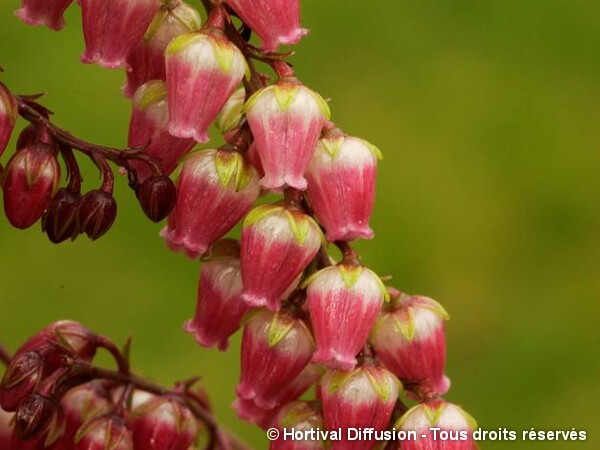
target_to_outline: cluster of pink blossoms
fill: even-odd
[[[197,10],[179,0],[80,0],[86,49],[82,61],[128,70],[124,94],[134,99],[128,146],[144,146],[144,152],[157,162],[162,177],[170,175],[184,157],[176,189],[176,200],[161,234],[170,249],[202,261],[195,317],[184,325],[200,345],[226,350],[229,337],[242,326],[241,376],[234,405],[240,417],[264,427],[340,429],[359,428],[415,430],[428,436],[417,441],[392,444],[404,450],[473,449],[472,437],[461,441],[439,442],[429,432],[431,428],[470,432],[475,426],[469,415],[441,398],[451,386],[445,374],[446,348],[444,330],[447,314],[440,304],[427,297],[407,295],[384,285],[379,276],[362,264],[349,242],[374,237],[369,224],[373,208],[379,150],[367,141],[345,134],[331,120],[328,102],[299,81],[281,53],[273,53],[281,44],[295,44],[306,32],[300,25],[299,0],[235,0],[204,2],[209,16],[202,26]],[[21,149],[8,164],[4,185],[7,214],[13,186],[38,201],[36,217],[42,216],[52,196],[59,167],[47,162],[39,171],[48,172],[45,183],[28,180],[31,169],[15,170]],[[25,0],[17,14],[26,22],[58,29],[63,25],[62,14],[71,1]],[[141,160],[130,163],[140,182],[152,181],[139,196],[146,200],[147,214],[159,220],[166,209],[159,189],[155,168]],[[271,442],[271,449],[317,450],[329,446],[334,450],[371,449],[377,441],[280,441]],[[4,148],[15,122],[17,108],[13,98],[4,87],[0,92],[0,149]],[[191,152],[193,145],[210,141],[209,130],[215,121],[226,142],[222,147]],[[271,84],[256,68],[252,59],[270,64],[278,78]],[[285,194],[280,202],[255,205],[266,192]],[[418,405],[407,411],[399,398],[404,389]],[[241,240],[223,238],[241,221]],[[316,383],[316,400],[297,400]],[[343,252],[338,262],[327,251],[331,242]],[[247,42],[252,31],[261,39],[261,49]],[[234,27],[233,16],[242,20],[242,28]],[[12,173],[22,174],[18,182],[11,181]]]

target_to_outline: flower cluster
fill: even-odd
[[[93,450],[100,449],[123,450],[188,450],[205,435],[224,448],[232,442],[225,432],[217,429],[202,392],[191,388],[191,383],[179,383],[173,390],[152,384],[131,374],[125,357],[108,338],[94,333],[80,324],[72,321],[59,321],[48,326],[24,343],[10,360],[0,384],[0,448],[15,450]],[[108,349],[118,362],[119,372],[93,367],[92,362],[98,348]]]
[[[46,112],[33,99],[13,96],[3,86],[0,90],[0,150],[5,147],[18,113],[34,123],[22,135],[4,176],[5,210],[12,224],[23,229],[40,219],[48,234],[68,238],[85,231],[92,239],[104,233],[113,222],[117,207],[111,197],[113,181],[106,159],[123,166],[147,216],[158,222],[169,215],[161,234],[170,249],[202,262],[195,317],[183,325],[201,346],[227,349],[229,337],[242,327],[241,376],[234,406],[240,417],[263,427],[371,428],[382,431],[392,427],[426,432],[431,427],[470,432],[475,425],[462,409],[441,399],[451,385],[445,374],[446,350],[444,323],[448,316],[443,307],[431,298],[408,295],[386,285],[374,271],[363,265],[350,242],[375,236],[370,226],[380,151],[367,141],[345,133],[332,122],[330,108],[322,96],[302,83],[286,61],[287,53],[275,53],[281,44],[294,44],[307,33],[300,25],[299,0],[249,0],[203,1],[209,18],[202,25],[197,10],[179,0],[80,0],[86,49],[81,61],[128,71],[124,94],[133,99],[127,151],[121,152],[85,145],[50,124]],[[152,410],[158,418],[168,410],[184,421],[179,402],[164,399],[149,406],[140,423],[134,420],[133,435],[122,415],[100,415],[74,435],[79,442],[100,434],[96,428],[118,430],[137,446],[136,429],[152,434]],[[104,174],[102,187],[80,198],[76,164],[70,164],[70,186],[55,193],[59,177],[58,152],[72,162],[72,147],[90,155]],[[55,417],[56,398],[31,380],[24,388],[17,382],[16,397],[5,388],[1,406],[11,412],[37,395],[36,409],[42,417]],[[28,23],[60,28],[67,1],[25,1],[17,14]],[[372,449],[376,441],[290,442],[272,441],[271,450],[331,448],[335,450]],[[401,449],[472,449],[473,441],[440,442],[428,437]],[[226,144],[192,152],[194,144],[210,142],[210,127],[216,123]],[[409,411],[399,398],[404,391],[419,404]],[[277,77],[273,80],[257,69],[256,61],[269,65]],[[30,351],[23,367],[45,366]],[[314,401],[298,400],[313,384],[317,387]],[[17,409],[17,436],[25,438],[31,425],[20,425]],[[175,188],[167,178],[183,160]],[[240,222],[240,240],[225,237]],[[52,441],[56,434],[49,418],[44,429]],[[264,202],[266,193],[284,196],[277,202]],[[253,32],[260,38],[261,48],[248,43]],[[330,245],[343,253],[339,261],[330,255]],[[234,26],[234,16],[241,20],[242,27]],[[51,371],[35,380],[52,378]]]

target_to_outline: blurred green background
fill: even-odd
[[[301,79],[330,99],[335,121],[346,130],[376,143],[386,155],[380,167],[377,208],[373,219],[376,240],[359,244],[365,263],[383,275],[392,275],[401,290],[430,295],[443,303],[450,312],[448,372],[454,383],[448,398],[466,407],[484,428],[586,429],[590,439],[583,443],[482,443],[482,448],[600,448],[597,401],[600,397],[600,35],[600,4],[595,0],[456,0],[303,1],[303,24],[312,30],[293,59]],[[138,371],[166,383],[194,374],[202,374],[220,419],[257,448],[267,448],[262,431],[239,422],[229,407],[238,375],[238,337],[228,353],[202,350],[181,329],[182,322],[193,314],[198,265],[166,250],[157,235],[160,226],[147,222],[123,180],[118,180],[119,218],[111,232],[95,244],[82,239],[59,246],[50,245],[37,227],[23,232],[11,228],[0,218],[0,338],[12,348],[47,323],[62,318],[73,318],[122,341],[131,333],[134,337],[133,356]],[[67,14],[68,27],[60,33],[26,27],[11,15],[19,2],[12,0],[0,4],[0,64],[6,71],[0,78],[16,93],[48,92],[43,103],[56,112],[55,121],[83,138],[109,145],[124,146],[130,105],[119,93],[124,74],[78,63],[83,46],[77,6]],[[98,182],[96,174],[88,169],[87,186],[93,188]]]

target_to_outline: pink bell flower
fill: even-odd
[[[349,428],[372,428],[378,431],[387,429],[397,400],[402,388],[401,384],[393,374],[382,367],[370,363],[366,363],[350,372],[332,371],[325,374],[321,382],[321,398],[323,406],[323,414],[326,428],[330,430],[341,428],[344,439],[331,442],[331,450],[370,450],[376,445],[378,441],[356,440],[350,440],[344,435]]]
[[[292,45],[298,43],[303,36],[308,34],[308,30],[302,28],[300,24],[300,0],[271,0],[267,1],[255,0],[225,0],[249,27],[258,35],[261,40],[263,50],[268,52],[277,50],[280,45]]]
[[[125,96],[131,98],[140,86],[150,80],[166,80],[166,74],[165,51],[170,42],[176,37],[183,34],[200,30],[201,20],[198,11],[183,1],[177,0],[164,4],[159,10],[142,39],[127,56],[127,83],[124,89]]]
[[[65,25],[63,14],[74,0],[22,0],[22,4],[21,8],[15,11],[15,15],[21,19],[25,23],[32,26],[45,26],[56,31],[61,30]]]
[[[204,143],[209,141],[208,129],[228,100],[240,84],[247,70],[246,61],[241,51],[227,39],[223,31],[215,28],[206,28],[200,32],[183,34],[171,41],[166,51],[166,74],[169,99],[170,131],[175,137],[192,138],[199,142]]]
[[[306,173],[308,183],[307,194],[317,217],[326,230],[326,236],[329,241],[351,241],[358,238],[371,239],[374,234],[369,225],[375,198],[377,160],[381,158],[381,154],[377,148],[361,139],[340,134],[320,139]]]
[[[214,244],[209,258],[202,262],[197,297],[197,304],[195,317],[185,323],[184,328],[186,332],[194,334],[197,342],[204,347],[217,347],[224,352],[228,347],[229,337],[237,331],[244,316],[251,308],[241,300],[242,282],[239,254],[239,243],[231,239],[224,239]]]
[[[261,180],[261,186],[266,189],[276,189],[288,186],[301,190],[307,189],[307,180],[303,177],[314,152],[323,126],[330,116],[329,107],[321,96],[293,79],[286,78],[255,93],[248,101],[245,107],[247,120],[253,134],[265,175]]]
[[[177,186],[177,201],[175,207],[169,216],[167,225],[160,233],[171,250],[184,252],[189,258],[195,259],[205,254],[213,243],[225,235],[249,211],[260,192],[256,171],[248,165],[240,153],[224,150],[206,150],[197,152],[189,156],[183,165]]]
[[[356,356],[363,347],[366,342],[388,293],[380,279],[374,272],[362,266],[342,263],[322,270],[310,277],[305,283],[307,287],[307,305],[310,314],[317,346],[313,361],[317,363],[321,363],[332,369],[348,371],[353,369],[357,363]]]
[[[316,402],[295,401],[283,407],[279,412],[273,422],[273,426],[280,431],[278,438],[270,442],[269,450],[325,450],[327,447],[326,442],[318,438],[313,440],[293,440],[289,438],[284,439],[284,430],[288,430],[292,429],[296,432],[310,432],[310,430],[324,430],[325,428],[320,408]]]
[[[161,0],[78,0],[82,10],[83,31],[86,48],[81,58],[84,63],[97,63],[104,67],[113,69],[125,66],[127,56],[134,46],[141,40],[160,7]]]
[[[433,400],[415,406],[403,415],[393,427],[397,429],[408,432],[412,431],[416,432],[417,440],[406,440],[402,442],[401,450],[472,450],[476,447],[473,438],[473,432],[477,427],[475,420],[467,413],[459,407],[443,400]],[[434,432],[431,428],[439,429]],[[442,439],[442,432],[446,433]]]
[[[160,166],[165,176],[172,173],[181,159],[196,145],[193,139],[184,139],[175,137],[170,134],[168,128],[168,110],[166,84],[162,81],[154,80],[143,84],[136,92],[133,99],[132,115],[129,127],[128,146],[133,147],[145,146],[144,153],[154,158]],[[140,182],[144,181],[154,174],[148,164],[138,160],[132,160],[130,164],[136,171]]]
[[[268,204],[256,207],[245,217],[242,228],[241,251],[241,264],[244,289],[242,299],[252,307],[265,307],[275,311],[281,307],[281,302],[294,287],[299,277],[318,252],[322,241],[322,235],[316,222],[308,215],[277,204]]]
[[[276,313],[263,309],[255,314],[245,325],[242,340],[240,381],[237,386],[236,390],[239,397],[244,400],[252,400],[256,406],[265,409],[274,409],[280,401],[280,391],[295,379],[309,363],[314,349],[314,341],[305,323],[290,312],[284,311]]]
[[[372,332],[370,340],[381,362],[390,370],[399,377],[408,389],[417,391],[425,397],[445,394],[449,390],[450,382],[445,375],[446,345],[444,322],[449,319],[448,313],[438,302],[426,297],[400,294],[381,314]]]

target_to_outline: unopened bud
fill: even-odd
[[[154,222],[159,222],[168,216],[175,204],[177,195],[175,186],[169,177],[163,176],[157,176],[146,179],[141,185],[138,194],[139,201],[143,211],[148,218]]]
[[[123,418],[114,414],[109,414],[97,417],[89,421],[80,428],[75,438],[75,443],[74,450],[133,450],[134,446],[131,432],[128,428]]]
[[[2,155],[9,141],[17,119],[18,113],[18,108],[14,97],[4,84],[0,83],[0,156]]]
[[[22,401],[17,408],[15,416],[15,430],[17,437],[23,440],[27,440],[40,434],[47,430],[58,411],[58,404],[54,401],[46,397],[36,394],[32,394]]]
[[[77,213],[81,197],[80,193],[73,193],[62,187],[57,193],[52,200],[48,208],[42,217],[42,229],[48,236],[51,242],[58,243],[74,238],[78,235],[77,220]]]
[[[87,193],[82,197],[78,210],[77,221],[80,232],[85,233],[92,240],[96,240],[105,234],[111,227],[116,219],[117,211],[117,206],[116,202],[112,196],[100,190],[94,190]]]
[[[0,383],[0,403],[1,409],[11,412],[15,411],[20,402],[33,392],[42,377],[43,367],[43,361],[39,354],[35,352],[26,352],[15,357],[11,362]]]
[[[6,215],[12,225],[17,228],[24,229],[29,227],[39,220],[49,205],[58,185],[60,177],[60,168],[55,153],[51,147],[41,144],[34,144],[19,151],[12,156],[5,170],[5,179],[3,187],[4,193],[4,207]]]

